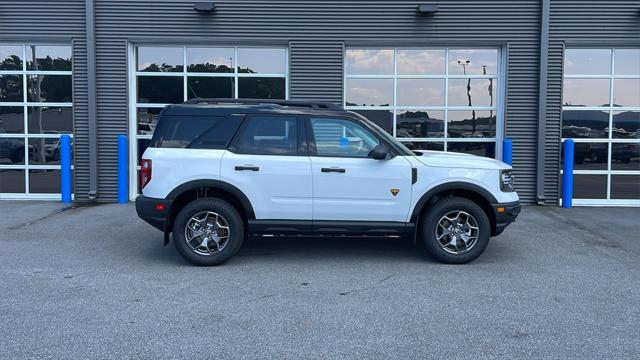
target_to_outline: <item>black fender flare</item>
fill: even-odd
[[[218,189],[229,193],[237,198],[243,208],[248,219],[255,219],[255,213],[252,204],[244,193],[239,189],[233,185],[220,180],[210,179],[201,179],[199,180],[195,180],[189,181],[178,186],[169,192],[166,198],[172,200],[176,198],[180,195],[188,191],[203,188],[207,188]]]
[[[496,199],[490,192],[478,185],[471,183],[458,181],[456,182],[449,182],[438,185],[427,191],[418,201],[412,212],[410,220],[412,223],[416,223],[418,218],[425,206],[426,206],[433,196],[439,193],[454,190],[463,190],[473,192],[481,196],[490,204],[495,204],[499,202]]]

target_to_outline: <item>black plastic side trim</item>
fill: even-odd
[[[413,235],[414,228],[413,224],[409,224],[402,222],[357,221],[339,221],[321,220],[317,221],[305,220],[257,220],[253,219],[248,221],[249,235],[268,234],[279,236],[297,235],[314,236],[388,236],[390,235],[401,236]]]
[[[455,190],[467,190],[478,194],[486,199],[488,203],[492,204],[498,202],[492,194],[480,186],[471,183],[463,182],[451,182],[449,183],[441,184],[431,189],[420,198],[413,210],[411,217],[411,222],[415,223],[417,219],[424,207],[434,195],[444,191]]]
[[[417,168],[412,168],[412,185],[416,183],[418,178],[418,173]]]
[[[167,195],[166,199],[174,199],[184,192],[200,188],[210,188],[223,190],[231,194],[237,198],[241,204],[246,214],[248,219],[255,219],[255,213],[249,200],[240,189],[228,183],[219,180],[209,179],[203,179],[201,180],[195,180],[184,183],[174,189]]]

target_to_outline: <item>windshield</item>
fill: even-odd
[[[367,122],[368,125],[376,130],[379,136],[383,137],[385,141],[386,141],[394,145],[397,149],[401,151],[400,155],[407,156],[416,156],[413,152],[386,131],[376,124],[365,117],[357,113],[353,113],[358,115],[362,119]]]

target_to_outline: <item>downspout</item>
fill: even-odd
[[[542,9],[541,14],[540,43],[539,75],[538,114],[537,165],[536,198],[538,205],[544,205],[545,201],[544,185],[545,171],[546,123],[547,95],[548,59],[549,28],[550,10],[550,0],[541,0]]]
[[[85,25],[86,39],[87,61],[87,77],[88,109],[88,133],[89,155],[89,185],[88,198],[92,200],[96,200],[98,189],[98,176],[97,153],[97,111],[96,88],[96,66],[95,35],[94,12],[94,0],[85,0]]]

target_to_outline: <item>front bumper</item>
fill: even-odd
[[[495,228],[493,229],[492,236],[496,236],[501,234],[508,225],[515,221],[521,210],[521,206],[519,201],[510,203],[492,204],[492,207],[495,219]],[[499,211],[500,208],[503,211]]]
[[[162,231],[166,231],[165,226],[166,225],[171,203],[171,199],[159,199],[146,197],[142,195],[136,197],[135,205],[136,203],[136,210],[139,217],[154,227]]]

